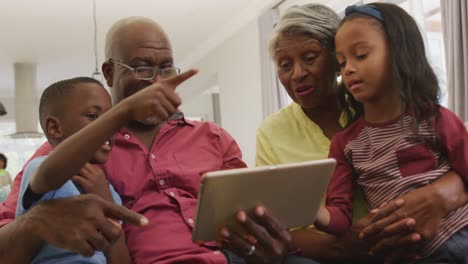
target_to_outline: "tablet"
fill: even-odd
[[[204,241],[212,241],[218,238],[219,229],[234,220],[234,215],[240,209],[249,210],[260,204],[264,205],[270,213],[279,219],[287,228],[307,226],[313,223],[336,163],[335,159],[326,159],[313,161],[273,166],[269,166],[228,170],[205,173],[202,178],[198,200],[196,219],[192,238],[193,242]]]

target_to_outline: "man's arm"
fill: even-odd
[[[219,142],[223,163],[222,168],[223,170],[228,169],[243,168],[247,167],[247,166],[242,159],[242,154],[240,149],[237,143],[227,131],[220,127],[218,127],[219,131]]]
[[[41,244],[41,239],[34,234],[34,230],[31,225],[28,224],[28,216],[22,215],[8,224],[0,228],[0,258],[3,263],[12,263],[23,264],[30,263],[32,259],[40,248]]]
[[[0,258],[3,263],[29,263],[36,254],[41,245],[41,241],[46,241],[55,246],[73,251],[85,256],[92,256],[95,250],[107,251],[110,245],[114,243],[121,237],[122,229],[111,222],[107,218],[120,220],[138,226],[144,226],[149,222],[146,218],[122,206],[117,205],[92,194],[87,194],[68,198],[45,201],[41,202],[24,214],[0,229]]]

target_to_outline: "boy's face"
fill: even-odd
[[[69,100],[63,108],[63,113],[60,117],[60,121],[63,134],[62,141],[75,133],[93,121],[105,112],[110,109],[112,105],[110,96],[106,90],[98,84],[92,83],[83,83],[78,85],[68,94]],[[93,163],[105,163],[111,150],[112,144],[111,139],[107,140],[96,152],[93,158],[90,162]],[[82,142],[82,144],[86,144],[86,142]]]

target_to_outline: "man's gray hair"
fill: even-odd
[[[115,45],[120,41],[119,39],[120,35],[120,31],[124,29],[131,24],[142,23],[155,25],[156,27],[161,28],[156,22],[149,18],[136,16],[131,17],[123,18],[114,23],[109,30],[106,36],[105,45],[105,60],[119,56],[114,52],[116,52]]]
[[[275,26],[272,36],[269,42],[269,50],[270,54],[273,59],[276,57],[276,50],[277,40],[280,35],[286,33],[290,33],[310,36],[310,37],[319,41],[327,48],[329,52],[334,52],[334,37],[341,19],[333,10],[326,6],[319,4],[308,4],[300,6],[294,6],[288,9]]]

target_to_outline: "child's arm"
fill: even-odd
[[[107,181],[104,172],[97,166],[87,163],[80,171],[80,175],[72,177],[72,180],[80,185],[86,193],[92,193],[101,197],[118,205],[122,205],[122,201],[120,197],[113,187]],[[122,234],[114,244],[110,245],[109,249],[105,253],[108,263],[128,264],[132,263],[130,257],[126,243],[124,232],[122,231]],[[107,219],[121,230],[122,228],[121,224],[112,219]]]
[[[439,111],[439,115],[434,122],[433,126],[443,151],[447,156],[449,162],[453,170],[455,170],[462,178],[465,184],[466,189],[468,189],[468,134],[465,126],[461,120],[456,115],[446,108],[440,107]]]
[[[90,160],[98,148],[122,127],[132,120],[144,120],[150,117],[155,117],[162,121],[166,120],[170,113],[173,113],[180,104],[180,100],[175,92],[175,88],[181,83],[195,74],[196,70],[191,70],[174,77],[160,81],[123,100],[97,119],[61,143],[57,147],[41,165],[32,178],[30,182],[31,191],[36,194],[40,195],[59,188],[74,175],[78,172],[83,165]]]
[[[105,253],[108,263],[113,264],[117,263],[118,264],[130,264],[131,260],[127,246],[124,232],[122,230],[122,234],[116,242],[112,245],[110,247]],[[107,184],[107,188],[112,198],[116,204],[121,205],[122,201],[119,195],[115,191],[111,184]],[[108,220],[112,223],[121,229],[122,228],[121,224],[111,219]],[[86,191],[91,191],[90,189]]]
[[[336,159],[336,167],[327,189],[326,198],[325,203],[321,205],[317,216],[316,223],[317,228],[332,233],[341,233],[347,230],[351,226],[352,214],[353,184],[353,177],[354,171],[344,155],[344,143],[339,135],[333,138],[331,143],[329,157]]]
[[[109,201],[114,202],[114,199],[109,188],[109,184],[104,173],[98,166],[90,164],[91,163],[86,163],[80,170],[79,174],[72,177],[71,179],[74,183],[79,185],[86,193],[92,193],[97,195],[104,199]]]
[[[121,235],[119,239],[113,244],[105,254],[107,259],[107,263],[110,264],[129,264],[131,263],[131,259],[128,250],[127,245],[126,247],[125,235]]]

